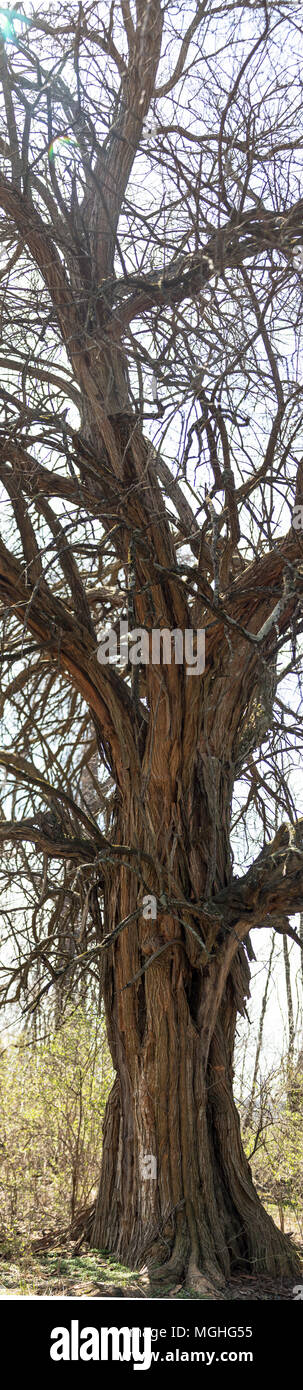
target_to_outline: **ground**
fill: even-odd
[[[80,1251],[76,1255],[74,1244],[52,1245],[47,1248],[37,1249],[38,1241],[31,1246],[14,1252],[0,1245],[0,1299],[6,1299],[29,1295],[33,1297],[52,1296],[56,1298],[113,1298],[156,1299],[163,1296],[163,1291],[151,1286],[147,1272],[130,1271],[108,1256],[92,1249]],[[224,1292],[223,1301],[243,1300],[252,1301],[284,1301],[293,1299],[293,1285],[285,1281],[275,1281],[241,1273],[231,1279]],[[198,1300],[199,1295],[184,1285],[178,1285],[166,1290],[166,1297],[182,1300]]]

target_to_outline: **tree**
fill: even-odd
[[[157,0],[64,4],[17,21],[1,48],[3,122],[0,148],[2,375],[1,475],[3,492],[0,574],[3,628],[3,815],[3,919],[17,954],[3,950],[3,996],[37,1009],[52,987],[76,991],[83,971],[103,993],[116,1078],[105,1116],[102,1173],[92,1239],[133,1265],[147,1257],[163,1279],[187,1276],[192,1288],[219,1288],[234,1264],[283,1274],[297,1271],[297,1254],[260,1205],[243,1148],[231,1086],[235,1027],[249,989],[250,930],[265,926],[297,938],[288,917],[303,907],[302,824],[283,776],[278,781],[279,829],[272,835],[277,799],[270,758],[276,764],[281,740],[291,756],[300,736],[299,720],[292,716],[302,619],[302,389],[297,368],[303,259],[300,181],[300,83],[295,60],[300,24],[296,6],[216,4],[209,0],[190,7]],[[241,817],[260,812],[259,854],[240,877],[233,875],[230,804],[237,781]],[[121,620],[141,632],[136,662],[99,659],[108,625],[113,652]],[[206,634],[205,671],[197,660],[203,630]],[[151,643],[160,629],[167,644],[158,651]],[[287,707],[287,672],[293,673]]]
[[[252,1124],[257,1087],[259,1068],[260,1056],[263,1038],[263,1031],[267,1005],[268,1001],[268,993],[271,980],[271,973],[275,944],[275,933],[273,932],[271,941],[270,952],[266,973],[265,985],[262,1000],[258,1027],[256,1051],[251,1086],[245,1118],[245,1129],[250,1128]],[[283,934],[283,947],[287,937]]]

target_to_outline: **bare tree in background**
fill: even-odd
[[[258,1026],[257,1041],[251,1087],[245,1119],[245,1128],[250,1128],[252,1123],[257,1087],[259,1069],[260,1057],[263,1039],[263,1031],[268,999],[269,988],[271,983],[271,974],[275,943],[275,933],[273,933],[271,942],[269,958],[266,970],[265,984],[262,999],[261,1008]],[[283,937],[283,947],[286,940],[285,934]]]
[[[3,997],[34,1011],[51,989],[76,993],[82,979],[102,990],[116,1078],[106,1111],[102,1171],[91,1240],[133,1265],[147,1259],[164,1279],[186,1276],[193,1289],[219,1288],[235,1265],[287,1275],[297,1270],[297,1254],[260,1205],[243,1150],[231,1085],[235,1026],[249,990],[249,930],[263,926],[297,937],[287,915],[303,909],[302,824],[295,810],[293,784],[274,774],[282,742],[291,765],[301,738],[297,642],[302,631],[303,551],[299,521],[303,501],[302,392],[298,362],[301,338],[302,266],[300,8],[295,4],[182,4],[149,0],[33,6],[28,0],[25,14],[2,9],[1,80],[1,422],[2,788]],[[133,629],[206,632],[206,671],[198,675],[176,661],[99,663],[97,651],[105,625],[117,632],[121,618]],[[240,878],[232,875],[231,805],[235,785],[235,824],[248,858],[251,822],[256,826],[256,857]],[[156,918],[143,916],[144,896],[156,903]],[[279,830],[273,832],[278,798]]]

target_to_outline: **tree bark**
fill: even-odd
[[[259,1201],[241,1141],[240,1126],[232,1091],[232,1064],[237,1011],[242,1010],[249,986],[249,966],[243,946],[238,947],[215,1018],[210,987],[213,964],[203,946],[200,915],[187,917],[202,944],[181,922],[177,912],[158,914],[156,921],[134,918],[106,953],[103,983],[110,1046],[117,1075],[106,1109],[101,1179],[92,1234],[92,1246],[114,1252],[120,1260],[134,1268],[146,1263],[160,1287],[185,1277],[190,1288],[219,1296],[233,1268],[287,1275],[298,1272],[297,1258],[289,1240],[277,1228]],[[206,829],[205,798],[195,808],[196,825],[205,818],[200,857],[193,843],[193,826],[183,824],[183,838],[176,851],[173,872],[175,900],[184,895],[185,877],[187,902],[205,885],[211,828]],[[108,896],[107,911],[111,930],[130,913],[134,913],[143,890],[135,875],[122,868]],[[226,861],[226,831],[230,814],[227,799],[216,849],[216,864]],[[167,858],[166,825],[158,842],[158,870]],[[137,823],[137,841],[146,855],[152,849],[149,840]],[[155,822],[155,804],[150,796],[145,820]],[[172,806],[172,823],[176,824],[177,808]],[[118,831],[125,844],[126,825]],[[154,882],[147,890],[158,892]],[[131,987],[126,987],[143,970]],[[135,820],[134,804],[130,818]]]

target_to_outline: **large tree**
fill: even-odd
[[[297,59],[301,10],[294,4],[164,3],[154,0],[48,5],[1,12],[0,74],[3,94],[0,150],[2,379],[0,588],[2,603],[3,808],[0,826],[4,915],[17,952],[3,950],[4,998],[25,998],[34,1009],[48,988],[76,990],[82,968],[101,985],[116,1078],[106,1111],[101,1179],[91,1240],[133,1265],[147,1258],[164,1278],[186,1277],[195,1289],[222,1287],[232,1265],[285,1274],[297,1270],[296,1254],[260,1204],[242,1146],[232,1087],[235,1027],[249,989],[250,930],[263,926],[295,935],[288,916],[303,908],[302,826],[279,770],[279,739],[292,747],[298,732],[276,690],[284,667],[294,672],[289,702],[294,698],[303,586],[301,512],[292,525],[292,506],[303,501],[302,394],[299,372],[303,200],[300,195],[300,77]],[[239,878],[232,874],[231,807],[235,781],[242,815],[255,806],[263,824],[256,858]],[[163,652],[152,661],[152,630],[206,631],[205,671],[198,673]],[[118,632],[120,619],[148,634],[149,660],[100,662],[97,651],[105,625]],[[271,782],[267,764],[270,749],[278,767]]]

